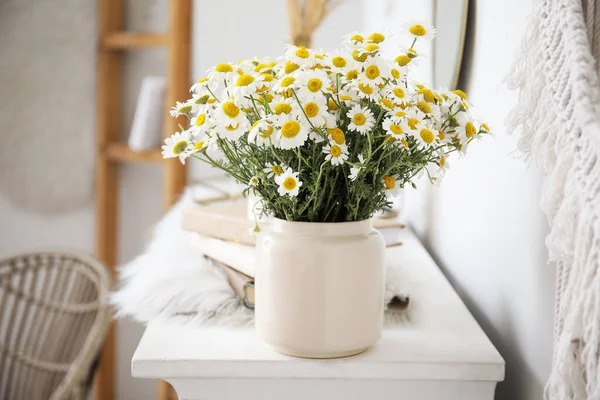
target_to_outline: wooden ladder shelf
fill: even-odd
[[[165,137],[178,130],[178,125],[188,122],[183,118],[179,119],[171,118],[168,114],[169,107],[177,101],[184,101],[189,97],[191,48],[191,0],[169,0],[169,29],[168,33],[124,32],[124,0],[97,0],[98,35],[97,56],[97,150],[96,173],[96,255],[114,271],[117,261],[118,223],[118,169],[120,164],[143,162],[162,163],[160,149],[136,153],[120,142],[121,104],[121,65],[123,51],[156,47],[164,47],[168,50],[167,73],[167,91],[164,133]],[[116,392],[115,366],[116,350],[116,327],[113,322],[104,346],[95,382],[95,399],[100,400],[114,400]],[[164,163],[164,178],[163,199],[165,208],[170,207],[182,192],[187,180],[186,169],[178,161],[170,160]],[[170,387],[162,381],[158,392],[161,399],[170,398]]]

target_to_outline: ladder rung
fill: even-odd
[[[130,48],[153,47],[166,46],[168,43],[168,35],[165,33],[154,33],[132,32],[117,32],[106,35],[102,41],[102,44],[106,47],[112,49],[123,49]]]
[[[162,155],[160,149],[139,152],[132,150],[126,145],[122,143],[111,143],[106,148],[105,153],[107,158],[112,161],[123,162],[154,162],[158,163],[162,161]]]

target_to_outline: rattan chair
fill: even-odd
[[[106,303],[110,282],[108,270],[100,263],[87,255],[72,253],[39,252],[14,257],[0,261],[0,400],[12,400],[83,399],[89,386],[90,372],[102,346],[111,317]]]

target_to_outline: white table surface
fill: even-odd
[[[398,236],[405,245],[388,250],[388,256],[401,263],[411,301],[409,322],[385,326],[382,339],[376,346],[357,356],[342,359],[324,360],[297,359],[277,353],[257,338],[252,327],[212,327],[194,328],[153,323],[149,324],[132,359],[132,376],[140,378],[162,378],[172,383],[182,398],[196,399],[233,399],[245,393],[247,399],[260,398],[264,400],[281,398],[282,393],[287,393],[285,399],[316,398],[327,398],[366,399],[373,390],[379,390],[381,400],[391,398],[400,391],[413,397],[403,397],[410,400],[429,399],[492,399],[496,383],[504,379],[504,361],[413,233],[406,228]],[[232,382],[236,387],[224,385]],[[277,385],[265,386],[276,381]]]

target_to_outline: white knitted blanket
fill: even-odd
[[[537,0],[535,4],[529,27],[508,83],[515,89],[520,89],[520,99],[508,122],[509,130],[521,129],[520,147],[537,165],[545,177],[541,205],[548,217],[551,228],[547,241],[551,259],[557,263],[557,286],[553,369],[546,388],[546,398],[552,400],[579,399],[600,400],[600,267],[600,87],[596,63],[599,53],[600,23],[594,0]]]

